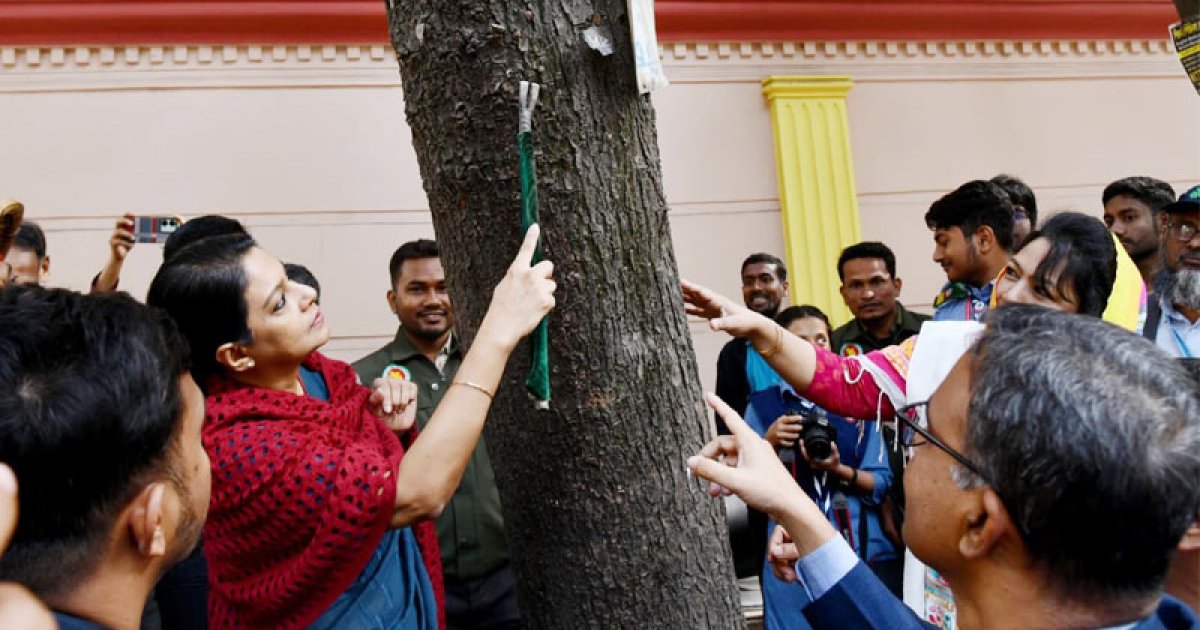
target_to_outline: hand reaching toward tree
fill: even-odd
[[[766,513],[793,535],[798,553],[803,556],[815,550],[837,534],[822,512],[795,482],[768,442],[757,435],[738,414],[712,393],[706,395],[706,403],[720,415],[731,431],[731,435],[720,436],[703,447],[699,453],[687,460],[687,466],[697,476],[709,482],[709,493],[714,496],[730,492],[738,495],[750,506]]]
[[[710,482],[709,492],[714,496],[729,492],[736,494],[750,506],[774,516],[778,514],[785,503],[807,498],[780,461],[772,445],[757,435],[736,412],[714,394],[706,394],[706,401],[728,425],[732,435],[720,436],[703,447],[697,455],[689,458],[687,464],[697,476]]]
[[[534,224],[527,231],[522,245],[504,277],[494,290],[491,302],[480,327],[478,337],[492,336],[505,347],[511,349],[537,325],[555,305],[554,293],[556,286],[553,276],[554,264],[545,260],[534,265],[532,261],[540,233],[540,226]]]

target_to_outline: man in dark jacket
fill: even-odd
[[[1095,319],[1033,306],[1005,306],[990,314],[983,336],[956,364],[930,399],[897,411],[903,441],[914,453],[906,471],[907,515],[903,532],[913,554],[941,574],[952,589],[959,628],[1196,628],[1194,613],[1162,591],[1169,565],[1200,504],[1200,401],[1193,379],[1145,340]],[[709,399],[722,412],[735,435],[720,437],[687,462],[696,474],[770,512],[792,536],[792,544],[780,539],[771,552],[778,574],[798,579],[813,597],[802,613],[814,628],[932,628],[892,595],[853,554],[814,503],[794,484],[772,450],[723,404]]]

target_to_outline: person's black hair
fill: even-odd
[[[319,282],[313,273],[306,267],[300,264],[287,262],[282,264],[289,280],[311,287],[316,291],[318,302],[320,298],[321,290]]]
[[[190,345],[193,358],[193,373],[199,386],[207,392],[207,380],[222,369],[216,361],[216,350],[225,343],[250,343],[251,335],[248,325],[248,308],[244,293],[248,282],[241,259],[257,244],[247,233],[208,237],[191,243],[162,265],[152,281],[147,296],[147,304],[164,309],[173,319]]]
[[[65,595],[95,570],[110,543],[115,519],[154,474],[173,480],[181,472],[172,469],[172,452],[178,452],[183,403],[179,380],[188,370],[187,345],[163,312],[140,304],[122,292],[90,296],[62,289],[15,285],[0,293],[0,449],[0,460],[12,467],[19,481],[20,519],[11,545],[0,560],[0,580],[20,582],[42,597]]]
[[[852,245],[842,250],[837,262],[837,270],[840,280],[844,282],[844,266],[847,261],[859,259],[878,259],[883,261],[889,275],[892,279],[896,279],[896,260],[893,251],[883,243],[874,241],[867,241]]]
[[[952,477],[962,488],[990,484],[1007,503],[1008,514],[1026,528],[1022,540],[1032,566],[1045,576],[1045,587],[1058,598],[1088,606],[1140,608],[1158,599],[1179,540],[1195,518],[1200,500],[1200,396],[1192,379],[1151,342],[1101,320],[1031,305],[1005,305],[989,313],[986,329],[970,355],[970,392],[963,452],[987,476],[985,481],[956,465]]]
[[[1031,229],[1036,228],[1038,220],[1038,212],[1036,198],[1031,188],[1024,182],[1018,178],[1007,174],[1001,174],[993,177],[990,181],[1000,187],[1008,196],[1010,200],[1018,210],[1023,210],[1030,221]]]
[[[399,278],[402,266],[405,261],[410,259],[439,258],[440,254],[437,243],[429,239],[417,239],[403,244],[395,250],[389,262],[389,274],[392,288],[394,287]]]
[[[934,202],[925,216],[926,225],[933,230],[957,227],[962,231],[964,237],[968,239],[982,226],[990,227],[995,235],[997,243],[1004,251],[1011,252],[1013,248],[1013,233],[1015,218],[1015,209],[1006,191],[989,181],[975,180],[966,183]]]
[[[1136,199],[1149,207],[1152,213],[1156,213],[1165,206],[1176,201],[1175,192],[1170,184],[1164,181],[1149,177],[1137,176],[1117,180],[1107,185],[1102,193],[1102,204],[1106,204],[1112,199],[1118,196],[1126,196]]]
[[[36,223],[25,220],[20,226],[11,247],[18,248],[32,252],[39,262],[46,258],[47,252],[47,246],[46,239],[43,229]]]
[[[1031,283],[1035,290],[1044,292],[1052,284],[1059,295],[1067,295],[1069,287],[1077,299],[1077,313],[1100,317],[1106,308],[1116,278],[1117,266],[1117,252],[1110,233],[1099,219],[1076,212],[1064,212],[1052,216],[1041,228],[1030,233],[1022,248],[1040,237],[1049,240],[1050,248],[1043,260],[1032,273]],[[1057,274],[1056,283],[1049,279]]]
[[[771,254],[759,252],[748,256],[742,263],[740,270],[744,272],[747,267],[753,264],[770,264],[775,266],[777,279],[781,282],[787,281],[787,269],[785,263],[779,258]]]
[[[211,237],[235,234],[247,234],[248,232],[238,220],[218,215],[205,215],[186,221],[174,232],[168,236],[163,246],[162,254],[164,262],[170,260],[177,253],[190,244]]]
[[[811,305],[800,305],[798,306],[791,306],[783,310],[776,315],[775,320],[778,325],[785,328],[797,320],[807,318],[815,318],[821,320],[825,325],[828,333],[832,331],[832,327],[827,316],[822,310],[815,306]]]

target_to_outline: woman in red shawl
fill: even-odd
[[[534,225],[494,296],[476,337],[453,382],[419,439],[413,439],[416,388],[407,382],[378,379],[369,388],[358,384],[351,366],[316,352],[330,337],[313,289],[288,280],[282,265],[243,233],[217,236],[190,243],[164,264],[151,285],[147,302],[169,312],[191,344],[195,375],[207,394],[203,440],[213,465],[213,494],[203,542],[209,576],[208,621],[215,628],[383,628],[428,630],[445,625],[436,537],[431,521],[453,494],[480,434],[492,398],[511,350],[554,305],[551,263],[530,264],[539,229]]]

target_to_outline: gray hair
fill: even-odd
[[[1191,308],[1200,308],[1200,271],[1192,269],[1171,270],[1167,265],[1165,247],[1160,247],[1163,268],[1158,283],[1158,293],[1169,304],[1185,306]]]
[[[1175,550],[1200,505],[1200,395],[1192,378],[1178,364],[1146,340],[1091,317],[1081,317],[1034,306],[1014,305],[1000,308],[989,315],[988,326],[972,353],[972,372],[965,454],[977,464],[1028,532],[1023,541],[1030,556],[1047,577],[1048,585],[1074,601],[1113,604],[1159,593]],[[959,473],[955,480],[972,482]]]

